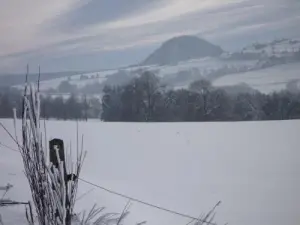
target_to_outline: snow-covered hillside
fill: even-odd
[[[229,75],[227,75],[215,80],[212,85],[219,86],[236,85],[242,83],[246,83],[251,87],[263,93],[270,93],[283,90],[285,89],[288,82],[292,81],[300,83],[300,63],[294,63],[290,64],[286,64],[277,66],[261,70],[248,72],[244,73],[240,73]]]
[[[194,69],[197,69],[200,74],[204,76],[206,76],[212,71],[220,69],[227,67],[233,67],[239,69],[246,67],[250,68],[255,65],[257,61],[253,60],[244,60],[246,61],[237,60],[227,61],[216,58],[206,57],[208,58],[189,60],[190,61],[181,62],[176,65],[154,66],[149,68],[152,69],[157,70],[159,71],[158,76],[164,77],[164,76],[168,75],[175,74],[181,71],[186,71]]]
[[[278,39],[280,40],[275,40],[271,42],[265,43],[255,43],[251,45],[244,48],[243,48],[242,52],[245,53],[257,53],[262,55],[263,56],[269,56],[267,57],[273,56],[282,57],[289,56],[293,53],[299,51],[300,51],[300,40],[286,39]]]
[[[134,67],[122,70],[127,74],[141,70],[148,70],[153,71],[161,78],[165,80],[171,80],[168,85],[176,89],[187,88],[192,81],[203,78],[209,78],[208,74],[219,69],[232,67],[241,69],[254,67],[254,66],[257,61],[250,60],[246,61],[234,61],[228,62],[216,59],[206,58],[208,59],[194,60],[177,64],[179,65],[161,66],[153,66],[145,68]],[[222,76],[214,80],[213,83],[216,86],[220,86],[235,85],[241,83],[245,83],[257,90],[264,93],[270,93],[276,91],[280,91],[285,89],[287,83],[293,80],[297,83],[300,78],[300,63],[290,63],[259,70],[254,70],[247,72],[234,73]],[[52,89],[56,89],[62,81],[67,81],[71,84],[75,85],[79,88],[81,88],[88,84],[92,84],[96,82],[100,84],[106,81],[108,77],[118,72],[117,70],[111,70],[109,71],[104,71],[86,74],[75,75],[68,78],[60,78],[41,82],[40,86],[42,92]],[[191,77],[181,77],[182,83],[178,82],[174,84],[170,83],[175,79],[179,79],[178,76],[183,76],[190,73]],[[53,93],[52,96],[69,96],[69,93]],[[23,88],[22,84],[16,87],[22,89]]]
[[[163,78],[167,76],[176,76],[177,72],[185,71],[189,72],[194,70],[200,79],[201,76],[207,76],[214,71],[227,68],[234,68],[235,71],[241,71],[247,69],[251,69],[257,64],[257,60],[232,60],[228,61],[216,58],[207,57],[207,58],[192,60],[179,63],[175,65],[167,65],[161,66],[157,65],[149,66],[139,66],[129,67],[125,69],[119,70],[115,70],[101,71],[92,73],[82,74],[71,76],[63,78],[59,78],[51,80],[43,81],[40,83],[40,87],[41,91],[45,91],[51,89],[55,89],[59,86],[62,81],[67,81],[71,84],[75,85],[80,88],[88,84],[91,84],[97,82],[100,84],[106,81],[108,77],[117,73],[121,71],[131,75],[131,73],[135,74],[145,70],[154,71],[159,77]],[[24,85],[17,85],[16,88],[22,89]]]
[[[219,57],[209,57],[184,61],[167,65],[133,66],[117,70],[111,70],[82,74],[75,74],[75,75],[41,82],[40,87],[41,91],[48,92],[58,88],[62,81],[67,81],[78,88],[82,88],[88,85],[98,83],[102,87],[107,83],[115,85],[119,85],[118,80],[128,80],[146,70],[155,72],[157,76],[161,78],[165,84],[174,89],[185,88],[192,82],[196,80],[205,78],[213,81],[217,86],[241,83],[245,83],[262,92],[268,93],[285,89],[286,83],[293,79],[300,79],[297,71],[299,68],[299,59],[295,56],[296,52],[300,52],[300,41],[288,39],[281,39],[266,43],[255,43],[244,48],[240,51],[231,53],[225,52]],[[22,84],[14,87],[22,89]],[[59,93],[65,95],[66,93]]]
[[[108,76],[117,72],[117,70],[106,70],[108,71],[103,71],[90,73],[76,74],[72,76],[65,77],[59,78],[43,81],[40,82],[40,89],[41,91],[45,91],[51,89],[56,89],[63,81],[67,81],[71,84],[75,85],[78,87],[82,87],[88,84],[94,83],[97,82],[102,83],[107,77]],[[13,87],[15,87],[19,89],[23,89],[24,85],[17,85]]]
[[[298,192],[300,188],[299,163],[300,163],[299,138],[300,121],[228,123],[106,123],[92,121],[88,122],[79,122],[79,132],[84,135],[84,148],[88,153],[82,172],[82,178],[111,189],[165,207],[187,214],[196,216],[208,211],[217,201],[222,200],[216,219],[218,224],[243,225],[263,224],[265,225],[298,224],[299,220],[300,197]],[[20,154],[1,146],[0,173],[1,181],[4,185],[8,182],[15,186],[6,197],[17,200],[26,201],[30,198],[28,186],[24,176]],[[106,212],[121,211],[128,200],[107,193],[84,183],[80,183],[79,196],[87,191],[93,191],[77,202],[78,210],[90,208],[94,203],[107,207]],[[125,225],[147,220],[149,225],[158,224],[169,224],[178,225],[187,224],[189,220],[155,209],[133,203],[130,214]],[[76,122],[47,121],[47,139],[57,137],[64,139],[67,149],[71,145],[76,152]],[[22,224],[20,218],[24,212],[24,207],[17,207],[6,209],[0,208],[0,212],[6,225]],[[16,148],[15,144],[4,131],[0,129],[0,143]],[[9,129],[13,133],[13,120],[0,120]],[[20,130],[20,120],[17,125]]]

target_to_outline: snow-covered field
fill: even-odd
[[[298,225],[300,221],[300,150],[300,120],[293,121],[226,123],[107,123],[95,121],[79,122],[79,132],[84,135],[84,149],[88,151],[82,174],[82,178],[111,189],[143,200],[187,214],[197,216],[209,210],[216,202],[221,201],[216,220],[220,224],[241,225],[280,225],[284,224],[293,225]],[[8,196],[12,199],[26,201],[30,198],[27,183],[23,175],[21,158],[19,153],[0,146],[0,168],[1,186],[8,182],[14,185]],[[132,224],[146,220],[151,225],[169,224],[176,225],[187,224],[189,220],[138,204],[134,202],[126,224]],[[92,189],[93,191],[77,202],[78,210],[91,207],[94,203],[107,207],[107,212],[116,211],[120,212],[128,201],[92,187],[84,183],[80,183],[79,197],[83,193]],[[76,122],[50,121],[46,123],[48,139],[56,137],[64,139],[66,147],[70,147],[70,142],[76,150]],[[23,217],[24,207],[15,207],[6,209],[0,208],[0,212],[6,225],[20,224]],[[4,131],[0,128],[0,143],[16,148],[12,141]],[[13,120],[0,120],[9,130],[13,133]],[[18,121],[17,127],[20,128],[20,121]]]
[[[101,83],[106,80],[106,77],[113,74],[117,72],[117,70],[106,70],[108,71],[103,71],[91,73],[76,74],[68,77],[64,77],[58,78],[42,81],[40,83],[40,90],[43,91],[51,89],[55,89],[64,81],[68,81],[70,84],[75,85],[79,88],[80,88],[88,84],[91,84],[97,82]],[[15,85],[14,87],[19,89],[23,89],[25,85]],[[81,79],[81,75],[85,77],[85,79]]]
[[[227,67],[241,68],[244,67],[253,67],[257,61],[253,60],[222,60],[215,58],[209,58],[198,59],[182,62],[176,65],[156,66],[158,65],[148,66],[143,66],[129,67],[123,70],[129,73],[131,72],[143,70],[157,71],[157,76],[162,77],[160,78],[170,75],[174,75],[181,71],[186,71],[197,70],[197,73],[206,74],[211,71]],[[76,74],[72,76],[59,78],[43,81],[40,84],[40,90],[43,91],[51,89],[55,89],[59,86],[62,81],[67,81],[71,84],[75,85],[80,88],[88,84],[91,84],[97,82],[101,84],[102,82],[106,81],[107,77],[118,72],[118,70],[109,70],[103,71],[81,74]],[[23,89],[23,85],[16,85],[15,88]],[[85,78],[81,80],[81,76],[84,76]]]
[[[236,68],[245,67],[250,67],[254,65],[258,61],[252,60],[231,60],[229,61],[225,60],[221,60],[216,58],[206,57],[208,58],[196,59],[179,63],[177,65],[173,65],[161,66],[153,67],[153,69],[157,69],[160,71],[159,72],[158,76],[163,77],[170,74],[175,74],[181,71],[188,71],[192,69],[198,69],[201,74],[205,74],[209,71],[220,69],[226,67],[232,67]]]
[[[287,56],[299,50],[300,48],[300,40],[284,39],[280,39],[282,40],[275,40],[271,42],[265,43],[255,43],[249,46],[245,47],[242,51],[244,53],[258,53],[267,56],[279,56],[277,57],[283,56]]]
[[[270,93],[276,91],[280,91],[286,88],[287,83],[292,80],[296,80],[300,81],[300,63],[292,63],[275,66],[265,69],[257,70],[248,72],[238,73],[226,75],[214,81],[212,85],[219,86],[235,85],[241,83],[245,83],[258,90],[264,93]],[[123,70],[129,72],[133,72],[139,70],[149,70],[156,71],[157,76],[162,78],[168,76],[174,76],[181,71],[189,71],[193,74],[200,74],[204,75],[211,71],[227,67],[240,68],[246,67],[249,68],[254,66],[257,61],[253,60],[241,60],[237,61],[231,60],[230,61],[211,58],[205,58],[203,59],[186,61],[176,65],[160,66],[148,66],[147,68],[141,67],[131,67]],[[107,80],[107,77],[118,72],[118,70],[108,70],[93,73],[81,74],[68,77],[70,78],[64,77],[40,82],[40,87],[41,91],[52,89],[56,89],[62,81],[67,81],[71,84],[75,85],[79,88],[81,88],[88,84],[91,84],[97,82],[101,84]],[[178,84],[174,85],[174,89],[185,88],[194,80],[187,80],[182,84]],[[17,88],[23,89],[23,85],[18,85]],[[84,79],[80,78],[84,75]]]
[[[270,93],[276,91],[280,91],[286,88],[286,84],[290,81],[295,80],[300,81],[300,63],[290,63],[292,64],[287,64],[276,66],[269,68],[261,70],[242,73],[233,74],[224,76],[214,81],[213,85],[217,86],[221,86],[234,85],[241,83],[245,83],[249,85],[253,88],[258,90],[263,93]]]

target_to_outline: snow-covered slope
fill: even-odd
[[[131,73],[136,74],[142,71],[148,70],[153,71],[160,77],[163,78],[167,76],[176,76],[180,72],[184,71],[189,72],[194,71],[198,78],[208,76],[213,72],[218,70],[231,68],[235,71],[240,71],[253,68],[258,62],[254,60],[232,60],[228,61],[216,58],[207,57],[207,58],[191,60],[179,63],[175,65],[171,65],[159,66],[155,65],[151,66],[141,66],[129,67],[125,69],[119,70],[113,70],[103,71],[85,74],[77,74],[73,76],[44,81],[40,83],[40,87],[41,91],[45,91],[51,89],[55,89],[59,86],[62,81],[67,81],[71,84],[75,85],[80,88],[88,84],[91,84],[97,82],[101,84],[106,81],[108,77],[115,74],[120,71],[130,74]],[[16,86],[16,88],[22,89],[23,85]],[[191,82],[192,80],[187,81]],[[197,79],[197,77],[194,78]]]
[[[247,60],[243,61],[237,60],[227,61],[216,58],[206,57],[208,58],[191,60],[179,63],[176,65],[156,66],[155,68],[153,65],[152,69],[156,69],[159,70],[158,76],[163,77],[167,75],[174,74],[175,74],[181,71],[186,71],[194,69],[197,69],[198,73],[204,76],[206,76],[212,71],[220,69],[227,67],[232,67],[237,68],[237,69],[246,67],[250,68],[255,65],[257,61],[253,60]]]
[[[235,85],[241,83],[246,83],[251,87],[263,93],[270,93],[283,90],[285,89],[288,82],[292,81],[300,83],[300,63],[293,63],[291,64],[287,64],[276,66],[269,68],[261,70],[248,72],[244,73],[240,73],[229,75],[227,75],[215,80],[212,84],[216,86],[220,86]]]
[[[252,70],[248,72],[243,72],[247,68],[251,69],[258,62],[253,60],[247,60],[239,61],[239,60],[227,62],[222,60],[210,58],[205,58],[207,59],[195,60],[179,63],[178,65],[160,66],[155,66],[147,67],[147,70],[155,71],[157,75],[165,81],[168,81],[170,86],[176,89],[183,88],[187,88],[192,81],[203,78],[210,78],[209,74],[213,74],[214,71],[223,70],[229,70],[233,68],[238,71],[241,70],[242,72],[238,73],[238,72],[222,76],[220,78],[214,79],[213,84],[216,86],[220,86],[233,85],[241,83],[245,83],[258,90],[264,93],[270,93],[276,91],[280,91],[285,89],[288,82],[292,80],[300,80],[300,63],[294,63],[284,64],[260,70]],[[96,82],[100,83],[100,84],[106,81],[108,77],[118,72],[117,70],[112,70],[110,71],[104,71],[87,74],[75,75],[68,78],[62,78],[45,81],[40,83],[41,91],[43,92],[52,89],[56,89],[62,81],[67,81],[71,84],[75,85],[79,88],[83,87],[88,84],[92,84]],[[134,67],[123,70],[130,75],[130,72],[146,70],[145,68],[135,67]],[[175,79],[183,80],[183,82],[171,83]],[[23,89],[23,86],[17,86],[17,88]],[[191,77],[185,77],[187,73]]]
[[[84,134],[84,148],[88,153],[83,169],[82,178],[111,189],[165,207],[187,214],[197,216],[207,211],[217,202],[221,199],[222,203],[218,210],[216,220],[218,224],[245,225],[262,224],[267,225],[298,224],[299,220],[300,197],[299,193],[300,185],[299,167],[300,159],[300,141],[299,137],[300,121],[225,123],[123,123],[79,122],[79,132]],[[13,188],[7,197],[18,200],[28,200],[30,196],[27,183],[23,175],[21,158],[18,153],[1,147],[0,168],[1,182],[15,184]],[[84,183],[80,182],[79,196],[87,191],[93,191],[77,202],[78,209],[89,208],[96,202],[100,206],[107,206],[106,212],[116,211],[120,212],[128,201],[110,194]],[[178,225],[187,224],[189,220],[132,202],[131,212],[125,225],[147,220],[149,224],[169,224]],[[76,143],[76,122],[47,121],[47,132],[48,138],[58,137],[64,139],[67,148],[71,145],[75,149]],[[4,222],[8,225],[20,224],[19,219],[3,213],[0,207]],[[17,148],[1,128],[0,139],[1,143]],[[13,120],[1,120],[9,130],[13,133]],[[10,208],[20,216],[25,211],[22,207]],[[16,126],[20,129],[20,120]]]
[[[281,39],[279,40],[275,40],[271,42],[265,43],[255,43],[249,46],[245,47],[242,51],[244,53],[257,53],[262,55],[263,56],[269,56],[267,57],[273,56],[282,57],[289,56],[293,53],[300,50],[300,40],[286,39]]]
[[[106,70],[108,71],[103,71],[90,73],[76,74],[72,76],[65,77],[59,78],[43,81],[40,82],[40,89],[41,91],[45,91],[51,89],[56,89],[63,81],[67,81],[71,84],[75,85],[78,87],[82,87],[88,84],[94,83],[97,82],[102,83],[107,77],[108,76],[117,72],[117,70]],[[20,89],[23,89],[24,85],[17,85],[13,87]]]
[[[115,75],[117,78],[111,80],[118,80],[122,76],[128,76],[124,79],[129,79],[146,70],[154,71],[167,85],[176,89],[186,87],[193,81],[203,78],[213,80],[217,79],[214,83],[218,86],[241,82],[246,83],[266,93],[274,91],[279,91],[285,88],[285,84],[292,78],[298,79],[299,78],[295,71],[295,66],[298,70],[299,58],[293,58],[293,54],[300,51],[300,40],[282,39],[266,43],[256,43],[248,46],[237,52],[230,53],[226,52],[220,57],[209,57],[184,61],[167,65],[134,66],[121,69],[122,70],[111,70],[82,74],[76,74],[73,76],[44,81],[40,85],[41,91],[46,91],[50,89],[55,89],[59,86],[61,82],[66,81],[81,88],[88,84],[98,83],[103,84],[111,77]],[[24,88],[20,84],[17,88]],[[259,80],[257,76],[263,76]],[[292,61],[296,64],[287,63]],[[256,77],[254,82],[252,77]]]

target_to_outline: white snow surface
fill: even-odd
[[[79,88],[82,88],[83,86],[97,82],[101,83],[106,80],[106,77],[113,74],[117,72],[117,70],[106,70],[108,71],[103,71],[90,73],[76,74],[68,77],[64,77],[58,78],[42,81],[40,83],[40,90],[43,91],[51,89],[55,89],[64,81],[68,81],[70,84],[75,85]],[[25,85],[15,85],[14,87],[19,89],[23,89]],[[86,78],[84,79],[80,79],[82,75]]]
[[[174,74],[180,71],[188,71],[192,69],[198,69],[201,74],[206,73],[209,71],[220,69],[226,67],[235,67],[233,68],[249,67],[254,66],[257,61],[255,60],[229,60],[231,61],[217,59],[219,58],[206,57],[206,58],[199,59],[195,59],[178,63],[177,65],[155,66],[152,67],[152,69],[158,69],[159,71],[158,76],[163,77],[170,74]]]
[[[199,73],[206,75],[208,72],[226,67],[242,68],[243,67],[253,67],[257,62],[257,60],[231,60],[229,61],[216,58],[206,57],[208,58],[197,59],[181,62],[175,65],[170,65],[160,66],[156,65],[146,66],[141,66],[129,67],[121,70],[129,72],[149,70],[152,71],[157,71],[157,76],[162,77],[169,75],[175,74],[181,71],[189,71],[193,69],[197,69]],[[79,88],[81,88],[88,84],[91,84],[97,82],[101,84],[106,81],[107,77],[113,74],[118,72],[118,70],[108,70],[106,71],[102,71],[90,73],[78,74],[69,77],[65,77],[48,80],[40,82],[40,90],[44,91],[48,90],[52,88],[55,89],[59,86],[62,81],[67,81],[71,84],[75,85]],[[17,85],[13,87],[20,89],[24,89],[24,85]],[[80,79],[82,75],[86,79]]]
[[[266,56],[279,56],[277,57],[285,56],[289,56],[290,54],[300,50],[300,40],[292,39],[282,39],[280,40],[275,40],[271,42],[265,43],[255,43],[249,46],[245,47],[242,51],[242,52],[247,53],[257,53],[262,54]],[[262,46],[258,48],[254,47],[258,44]]]
[[[275,66],[263,69],[240,73],[235,73],[223,76],[217,79],[212,83],[216,86],[224,86],[240,84],[241,83],[245,83],[258,90],[263,93],[268,93],[280,91],[285,89],[288,82],[292,80],[298,80],[300,85],[300,63],[290,63]],[[194,73],[205,76],[210,72],[226,67],[239,68],[253,68],[257,62],[256,60],[222,60],[208,57],[208,58],[199,59],[182,62],[176,65],[158,66],[155,65],[146,67],[149,70],[154,71],[161,78],[175,74],[181,71],[191,71],[196,70]],[[92,73],[78,74],[68,77],[70,78],[64,77],[40,82],[40,89],[42,92],[52,88],[56,90],[62,81],[67,81],[71,84],[75,85],[79,88],[81,88],[88,84],[92,84],[97,82],[101,84],[107,80],[107,77],[119,71],[117,70],[109,70]],[[193,80],[186,80],[183,85],[179,84],[174,85],[174,89],[186,88]],[[122,70],[129,72],[132,72],[146,69],[143,67],[131,67]],[[17,85],[16,88],[23,89],[23,85]],[[80,78],[84,75],[84,79]]]
[[[236,85],[241,83],[245,83],[263,93],[269,93],[281,91],[285,89],[288,82],[293,81],[298,82],[298,86],[300,86],[300,63],[289,63],[258,70],[247,72],[230,74],[221,77],[213,81],[213,85],[218,86]],[[225,66],[232,66],[238,68],[244,66],[252,67],[251,66],[255,61],[231,61],[228,65],[225,61],[208,58],[200,60],[193,60],[171,66],[149,66],[149,70],[157,71],[157,75],[160,77],[164,77],[182,71],[187,71],[195,69],[199,70],[203,74],[208,71],[224,67]],[[91,84],[96,82],[101,83],[105,81],[107,77],[118,71],[116,70],[112,70],[108,71],[104,71],[96,73],[83,74],[87,79],[80,79],[80,75],[71,76],[69,79],[65,77],[40,82],[40,88],[42,92],[51,88],[57,88],[62,81],[67,81],[80,88],[88,84]],[[174,86],[174,89],[187,88],[190,82],[188,81],[182,85],[179,84]],[[139,69],[139,67],[134,67],[126,70],[134,71]],[[23,85],[15,86],[16,87],[22,89]],[[66,93],[60,93],[61,95]]]
[[[202,213],[206,212],[221,199],[222,203],[217,210],[216,220],[219,224],[242,225],[280,225],[284,224],[293,225],[298,225],[300,220],[300,150],[300,119],[291,121],[218,123],[106,123],[97,121],[79,122],[79,134],[84,134],[84,149],[88,151],[87,157],[82,172],[82,178],[108,188],[143,200],[155,204],[197,217]],[[14,186],[7,196],[14,200],[27,201],[30,197],[29,187],[22,171],[23,167],[21,157],[18,153],[1,146],[0,169],[1,185],[5,185],[9,182]],[[147,220],[149,225],[184,225],[190,220],[132,202],[131,213],[126,221],[126,225]],[[91,208],[94,203],[107,207],[106,212],[120,212],[128,201],[81,182],[78,196],[94,188],[92,192],[77,202],[77,210]],[[64,139],[66,148],[72,144],[73,151],[76,152],[76,122],[46,121],[47,139],[58,137]],[[0,208],[5,225],[21,224],[24,213],[24,207]],[[16,148],[16,146],[3,129],[0,129],[0,143]],[[13,134],[13,121],[9,119],[0,120]],[[20,121],[17,121],[18,134],[20,138]]]
[[[227,75],[215,80],[213,83],[214,86],[221,86],[236,85],[240,83],[246,83],[251,87],[263,93],[269,93],[281,91],[286,88],[286,84],[290,81],[300,82],[300,63],[292,63],[288,64],[285,64],[272,67],[266,69],[248,72]]]

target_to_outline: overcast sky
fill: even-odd
[[[251,42],[271,40],[275,38],[288,37],[296,38],[300,37],[300,0],[294,0],[53,0],[49,1],[31,0],[0,0],[0,73],[8,72],[10,73],[23,72],[28,62],[34,72],[40,63],[43,71],[93,70],[123,66],[141,61],[164,41],[172,37],[184,34],[193,34],[220,45],[225,49],[239,48]]]

